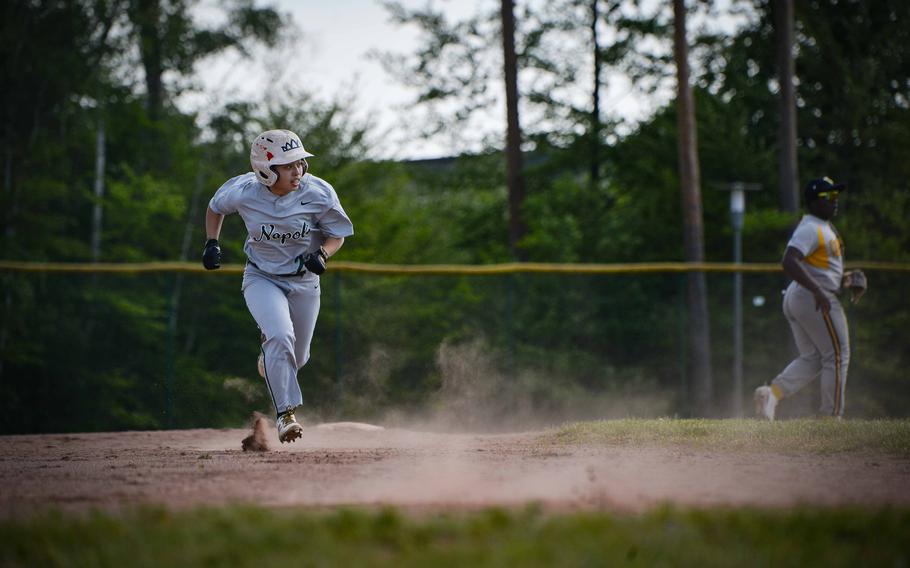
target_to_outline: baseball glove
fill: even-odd
[[[220,268],[222,258],[220,245],[218,239],[213,238],[206,242],[203,254],[203,264],[206,270],[214,270]]]
[[[324,248],[320,246],[318,250],[311,253],[304,258],[304,266],[312,273],[319,275],[325,272],[326,268],[326,263],[328,256]]]
[[[849,290],[851,297],[851,302],[854,304],[858,303],[860,299],[866,291],[868,287],[868,281],[866,275],[860,270],[849,270],[844,273],[842,283],[842,289]]]

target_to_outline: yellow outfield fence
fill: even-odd
[[[782,271],[780,263],[725,263],[713,262],[697,263],[675,262],[631,263],[507,263],[482,265],[424,264],[417,265],[395,264],[382,264],[342,261],[329,263],[329,271],[392,275],[398,274],[417,275],[494,275],[524,273],[611,274],[672,273],[699,272],[728,273],[773,273]],[[208,271],[195,262],[100,263],[23,262],[19,261],[0,261],[0,271],[31,272],[108,273],[178,272],[212,274],[240,274],[244,268],[244,264],[225,264],[218,270]],[[874,271],[910,271],[910,263],[894,262],[860,261],[847,263],[847,268]]]

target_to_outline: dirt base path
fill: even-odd
[[[237,429],[10,436],[0,437],[0,516],[16,517],[53,507],[67,510],[116,509],[143,504],[158,504],[176,508],[234,503],[315,507],[394,505],[415,510],[468,509],[490,506],[519,506],[532,502],[553,510],[600,509],[635,512],[666,502],[687,506],[747,505],[781,507],[808,504],[910,505],[910,460],[877,455],[821,456],[731,453],[644,447],[555,447],[538,444],[533,434],[481,435],[423,433],[397,429],[369,431],[344,424],[306,430],[302,440],[280,446],[271,427],[264,438],[272,450],[263,452],[241,451],[241,442],[251,432]]]

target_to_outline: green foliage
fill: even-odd
[[[492,509],[460,515],[436,514],[411,517],[391,508],[372,512],[347,510],[325,513],[236,507],[175,512],[154,508],[135,509],[116,516],[100,513],[82,517],[49,512],[26,520],[0,522],[0,563],[6,566],[120,566],[127,563],[138,568],[167,565],[195,566],[230,565],[239,567],[294,563],[306,566],[514,566],[627,566],[815,566],[902,565],[909,560],[910,514],[900,509],[798,509],[790,511],[734,510],[703,511],[662,508],[641,515],[625,516],[596,512],[546,515],[537,506],[515,511]]]
[[[178,231],[161,231],[160,227],[180,227],[187,208],[186,196],[181,194],[179,187],[149,175],[136,175],[127,165],[124,169],[124,181],[112,181],[108,186],[108,193],[104,203],[109,221],[105,226],[105,249],[107,258],[137,262],[152,258],[165,259],[171,257],[174,250],[179,250],[182,234]]]
[[[346,242],[343,255],[344,259],[378,263],[410,264],[458,262],[460,256],[454,242],[459,233],[446,227],[450,222],[452,210],[446,207],[436,207],[438,202],[450,203],[451,194],[442,195],[446,190],[440,186],[427,192],[427,186],[416,180],[414,174],[401,164],[390,162],[372,162],[365,161],[348,164],[333,174],[331,181],[339,189],[345,210],[355,222],[355,236]]]

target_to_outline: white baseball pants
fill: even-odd
[[[309,361],[311,343],[320,307],[320,281],[318,276],[307,273],[301,276],[274,276],[247,264],[243,278],[242,291],[250,312],[265,337],[262,347],[267,385],[277,413],[296,408],[302,404],[302,396],[296,373]]]
[[[831,309],[828,315],[816,309],[815,298],[811,292],[793,281],[784,294],[783,310],[788,321],[800,355],[795,359],[772,381],[786,396],[796,393],[821,374],[821,395],[820,414],[839,417],[843,416],[845,404],[845,391],[850,354],[848,326],[844,311],[839,301],[833,294],[829,294]]]

